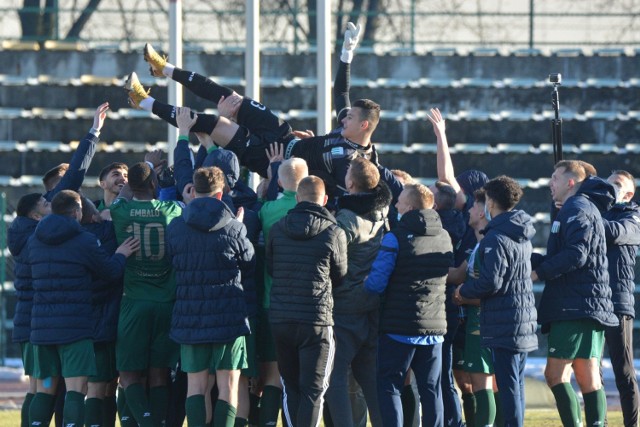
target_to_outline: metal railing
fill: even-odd
[[[337,30],[348,20],[358,19],[365,27],[363,45],[381,49],[417,52],[444,46],[468,48],[492,46],[515,48],[603,47],[640,47],[640,10],[619,0],[595,9],[591,2],[575,2],[571,0],[515,2],[445,2],[430,0],[398,0],[387,4],[384,10],[354,12],[334,10],[333,25],[329,30],[339,40],[341,32]],[[99,7],[88,11],[78,7],[78,2],[67,0],[53,1],[59,6],[47,8],[20,7],[22,2],[14,1],[15,7],[0,7],[0,36],[4,39],[20,39],[40,42],[47,40],[83,41],[95,45],[108,45],[124,49],[143,42],[166,42],[168,35],[168,9],[164,2],[149,0],[133,2],[102,1]],[[244,46],[244,0],[214,1],[183,0],[184,40],[187,48],[210,50]],[[261,5],[261,37],[265,47],[295,52],[313,49],[315,45],[314,29],[315,11],[307,9],[307,2],[301,0],[263,1]],[[30,18],[40,30],[26,37],[21,33],[20,22]],[[69,35],[81,19],[88,19],[79,35]]]

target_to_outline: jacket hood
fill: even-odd
[[[392,200],[392,195],[387,185],[382,182],[370,192],[351,194],[347,194],[338,198],[338,209],[348,209],[361,216],[374,221],[380,221],[384,219],[388,213],[388,209]]]
[[[35,234],[38,239],[42,242],[49,245],[58,245],[74,237],[83,232],[81,225],[76,219],[66,216],[54,214],[51,214],[46,216],[41,220],[36,228]]]
[[[193,200],[183,209],[182,216],[186,224],[200,231],[209,232],[218,230],[226,226],[235,217],[229,208],[221,201],[210,197],[202,197]]]
[[[634,212],[638,214],[640,214],[640,206],[638,205],[634,202],[629,202],[627,203],[617,203],[612,206],[611,211],[626,212]]]
[[[534,227],[532,218],[525,212],[520,210],[512,210],[498,215],[490,221],[486,229],[486,231],[493,229],[499,230],[512,240],[516,242],[523,242],[532,239],[536,232]]]
[[[428,209],[420,210],[414,209],[402,215],[399,224],[416,234],[426,236],[431,236],[439,234],[443,229],[440,217],[436,211],[432,209]]]
[[[576,194],[581,194],[587,197],[598,209],[602,213],[608,211],[615,202],[616,192],[615,194],[615,189],[612,184],[603,179],[598,177],[590,176],[583,181]]]
[[[460,211],[456,209],[449,209],[445,210],[438,210],[437,212],[440,217],[443,227],[449,234],[453,242],[457,242],[462,239],[467,228],[467,221],[464,214]]]
[[[317,204],[309,202],[301,202],[291,209],[283,219],[283,231],[289,237],[295,240],[309,240],[322,232],[331,225],[336,224],[336,220],[327,209]]]
[[[245,184],[240,180],[238,180],[234,188],[229,194],[232,200],[235,207],[242,207],[246,209],[255,209],[255,205],[258,201],[257,194],[250,187]]]
[[[474,200],[473,193],[484,186],[489,180],[487,176],[484,172],[477,170],[468,170],[463,172],[456,177],[458,184],[462,189],[467,197],[467,201],[463,210],[468,211],[473,205]]]
[[[31,218],[18,216],[16,217],[7,231],[7,244],[11,253],[15,255],[21,253],[29,238],[32,235],[38,224],[38,221]]]

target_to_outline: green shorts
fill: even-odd
[[[160,302],[141,300],[135,300],[123,295],[118,326],[118,333],[116,345],[116,354],[117,370],[122,371],[143,371],[150,367],[159,368],[172,367],[176,365],[179,354],[179,346],[169,338],[169,333],[173,306],[173,302]]]
[[[465,350],[464,352],[465,342],[466,338],[464,338],[465,334],[465,330],[464,323],[458,327],[452,343],[452,369],[457,370],[464,370],[465,360]]]
[[[116,368],[115,347],[115,342],[102,342],[100,343],[94,343],[94,346],[97,372],[95,376],[89,377],[89,382],[101,383],[102,382],[109,382],[118,377],[118,373]]]
[[[596,321],[589,319],[578,319],[580,320],[562,321],[551,323],[548,339],[548,357],[562,359],[572,360],[578,358],[582,359],[601,358],[604,344],[604,333],[605,327]]]
[[[30,376],[34,375],[34,349],[33,345],[29,342],[24,342],[20,344],[21,346],[22,361],[23,363],[25,375]]]
[[[481,336],[473,334],[466,334],[464,356],[465,362],[464,371],[471,373],[475,373],[494,374],[492,355],[490,349],[481,347]]]
[[[190,373],[199,372],[208,369],[209,373],[213,374],[218,370],[232,370],[243,369],[247,367],[245,343],[245,338],[243,335],[232,342],[223,344],[219,343],[213,344],[200,344],[194,345],[184,344],[180,346],[181,368],[183,372]]]
[[[246,357],[247,361],[247,367],[243,369],[241,374],[246,377],[258,377],[260,373],[258,360],[256,353],[256,333],[257,319],[254,317],[249,319],[251,334],[245,336]]]
[[[267,309],[259,309],[258,314],[258,322],[256,339],[257,349],[257,357],[260,363],[271,362],[277,361],[275,342],[272,333],[268,317],[268,313]]]
[[[96,362],[93,344],[91,340],[85,339],[73,343],[57,345],[34,345],[34,377],[38,379],[43,379],[61,376],[65,378],[88,376],[96,375]]]

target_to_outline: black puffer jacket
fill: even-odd
[[[443,229],[440,217],[433,209],[411,210],[403,215],[397,227],[392,232],[398,241],[397,257],[393,271],[389,279],[381,314],[381,333],[413,336],[434,335],[445,335],[447,326],[445,308],[445,283],[449,268],[453,263],[453,247],[448,233]]]
[[[336,219],[324,208],[311,202],[300,202],[288,214],[272,227],[266,249],[266,259],[267,269],[273,280],[271,292],[270,319],[271,323],[301,323],[325,326],[333,326],[333,305],[332,288],[340,285],[347,271],[346,239],[344,233],[336,224]]]

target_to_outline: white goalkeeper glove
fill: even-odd
[[[359,23],[357,26],[350,22],[347,23],[347,28],[344,35],[344,39],[342,51],[340,58],[342,62],[347,63],[351,63],[353,57],[353,53],[358,43],[361,30],[361,26]]]

